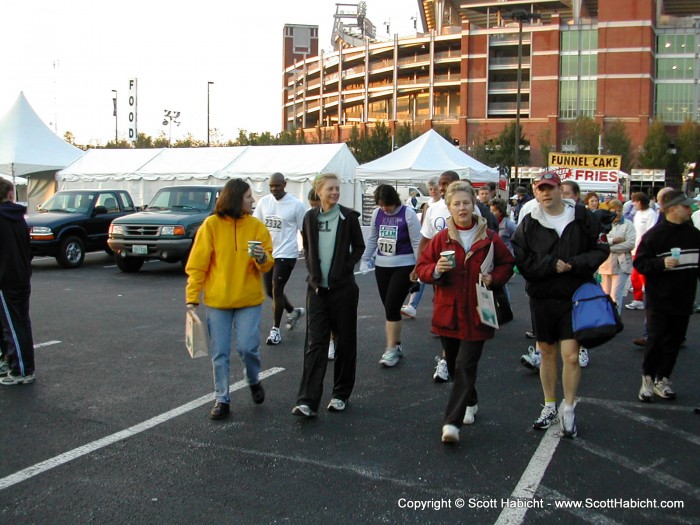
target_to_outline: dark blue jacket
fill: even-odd
[[[0,289],[24,289],[30,286],[31,269],[30,242],[28,226],[25,220],[26,207],[17,204],[10,201],[0,203]]]

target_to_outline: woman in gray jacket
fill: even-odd
[[[625,285],[632,271],[633,260],[631,252],[635,245],[636,234],[633,223],[623,217],[623,204],[618,200],[611,200],[608,206],[608,210],[616,214],[612,224],[612,229],[607,235],[610,246],[610,254],[607,260],[599,267],[598,272],[601,277],[601,286],[606,294],[610,295],[617,305],[618,313],[622,312]]]

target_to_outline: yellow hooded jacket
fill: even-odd
[[[200,292],[204,289],[203,302],[208,306],[221,309],[244,308],[261,304],[265,299],[262,283],[262,274],[270,270],[273,265],[271,237],[263,222],[250,215],[237,219],[212,215],[205,220],[197,234],[186,267],[188,278],[186,290],[186,303],[198,304]],[[261,241],[266,255],[265,263],[259,264],[248,253],[248,243],[251,240]]]

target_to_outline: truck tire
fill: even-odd
[[[85,257],[85,251],[84,242],[78,236],[67,236],[62,242],[56,259],[59,265],[67,269],[77,268],[82,265]]]
[[[145,260],[143,258],[133,257],[128,257],[124,258],[117,255],[115,255],[115,262],[117,266],[122,272],[127,273],[134,273],[139,271],[143,265]]]

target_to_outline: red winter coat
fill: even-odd
[[[480,273],[480,269],[492,242],[494,246],[494,265],[491,288],[502,288],[513,274],[514,260],[510,252],[498,235],[488,230],[486,220],[475,215],[477,232],[469,252],[465,253],[452,218],[448,219],[446,228],[439,232],[424,249],[419,258],[416,268],[419,278],[422,282],[435,284],[432,326],[432,332],[438,335],[462,340],[473,341],[487,340],[494,337],[494,329],[481,323],[477,310],[476,286]],[[440,278],[435,279],[433,273],[441,251],[454,250],[456,258],[456,268],[444,273]]]

